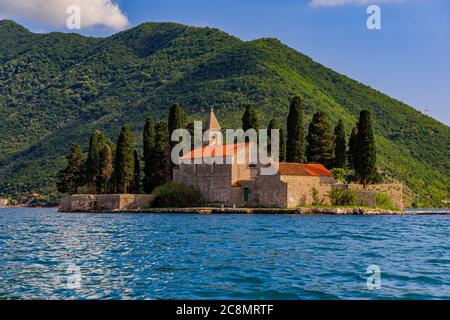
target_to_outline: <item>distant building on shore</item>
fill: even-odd
[[[274,175],[261,175],[261,165],[252,164],[249,160],[245,164],[238,163],[237,159],[249,159],[250,148],[254,147],[250,143],[232,144],[223,145],[219,134],[221,130],[220,125],[213,111],[211,111],[206,132],[208,139],[203,146],[186,154],[181,158],[181,162],[174,170],[174,181],[199,188],[205,204],[244,207],[292,208],[317,204],[330,205],[331,201],[329,195],[335,187],[355,189],[362,205],[371,206],[376,206],[376,191],[370,188],[364,189],[358,185],[346,186],[338,184],[331,172],[321,164],[278,163],[278,173]],[[389,190],[394,192],[388,192],[401,210],[403,207],[401,185],[397,186],[389,185]],[[215,158],[199,164],[194,164],[196,159]],[[217,164],[213,159],[224,158]],[[379,184],[377,191],[386,189]]]
[[[9,200],[6,198],[0,198],[0,206],[7,206],[9,204]]]

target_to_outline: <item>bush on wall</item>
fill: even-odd
[[[329,195],[330,198],[333,205],[338,206],[350,206],[357,205],[358,200],[357,197],[356,193],[354,191],[340,188],[333,188],[332,192]]]
[[[382,192],[377,192],[376,195],[376,203],[378,208],[388,210],[399,210],[394,204],[391,198],[386,194]]]

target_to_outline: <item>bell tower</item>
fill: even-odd
[[[218,146],[223,144],[222,134],[221,129],[221,127],[217,119],[213,110],[214,109],[211,109],[205,133],[205,145],[214,146]]]

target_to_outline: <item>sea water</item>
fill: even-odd
[[[450,216],[312,216],[290,215],[193,215],[161,214],[63,214],[54,209],[0,209],[0,299],[450,299]],[[378,278],[370,273],[374,265],[379,269]]]

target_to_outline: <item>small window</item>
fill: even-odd
[[[245,202],[249,201],[250,191],[250,189],[248,188],[244,188],[243,193],[244,201],[247,201]]]
[[[257,164],[250,163],[248,166],[250,168],[257,168]]]

